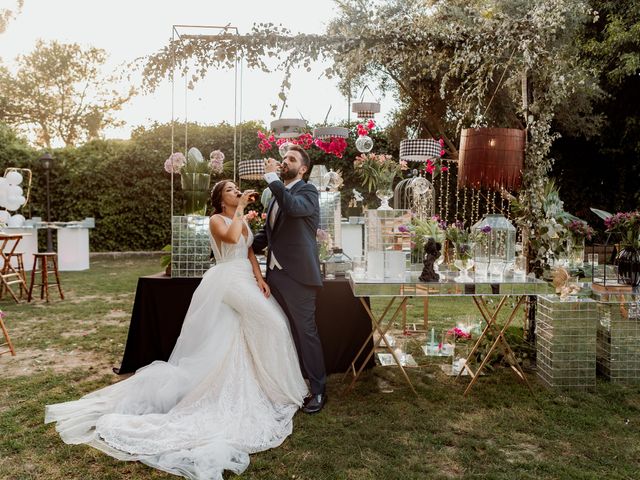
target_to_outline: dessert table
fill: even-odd
[[[425,283],[418,280],[419,272],[406,272],[402,278],[390,279],[371,279],[363,275],[358,278],[350,276],[349,283],[354,296],[360,299],[371,320],[372,330],[351,363],[350,370],[353,377],[350,387],[354,385],[362,371],[361,364],[367,364],[372,358],[376,348],[380,348],[392,355],[395,362],[412,390],[416,392],[406,371],[387,339],[385,335],[405,306],[409,298],[415,297],[448,296],[470,297],[486,322],[485,328],[474,344],[459,375],[466,369],[471,379],[464,393],[465,396],[474,385],[495,349],[500,347],[515,374],[531,389],[523,371],[517,362],[511,348],[505,338],[505,333],[519,309],[528,297],[551,293],[551,289],[545,281],[529,277],[514,278],[513,276],[497,280],[486,278],[474,278],[472,283],[456,283],[457,272],[441,272],[440,282]],[[487,354],[475,371],[468,363],[490,332],[494,336]],[[369,298],[384,298],[388,300],[381,314],[376,316],[369,306]],[[507,320],[501,329],[497,322],[497,316],[503,308],[509,310]],[[493,297],[498,303],[494,309],[488,303],[485,297]],[[506,306],[509,298],[514,300],[513,306]],[[368,344],[374,340],[373,350]]]

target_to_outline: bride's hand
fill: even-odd
[[[270,294],[270,289],[268,285],[265,281],[265,280],[261,278],[262,279],[258,280],[258,285],[263,294],[264,294],[265,298],[269,298]]]
[[[243,209],[244,208],[250,203],[256,200],[257,196],[257,192],[254,191],[256,190],[245,190],[242,194],[239,201],[239,207],[240,205]]]

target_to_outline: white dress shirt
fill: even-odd
[[[273,230],[279,209],[279,205],[276,199],[274,199],[274,203],[268,220],[271,227]],[[282,270],[282,266],[280,265],[272,250],[271,257],[269,267],[271,270],[275,268]],[[275,172],[269,172],[264,175],[265,180],[269,183],[274,181],[281,180]],[[297,183],[302,179],[298,179],[285,186],[286,189],[290,189]]]

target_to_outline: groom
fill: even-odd
[[[326,377],[322,347],[315,322],[315,305],[317,289],[322,286],[316,240],[316,232],[319,225],[319,198],[317,188],[301,179],[310,168],[310,160],[306,151],[295,144],[286,153],[281,165],[270,157],[265,164],[265,178],[273,195],[268,207],[265,227],[254,237],[253,250],[259,254],[268,246],[267,267],[267,282],[273,295],[283,309],[289,320],[294,340],[305,376],[310,382],[311,396],[306,399],[303,409],[304,413],[317,413],[322,409],[326,401],[325,387]],[[282,181],[276,173],[280,167]]]

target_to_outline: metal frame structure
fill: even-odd
[[[176,149],[175,140],[175,125],[176,121],[175,110],[175,76],[176,62],[174,46],[176,40],[181,40],[213,38],[222,34],[230,34],[239,35],[238,27],[232,26],[173,24],[172,29],[171,41],[172,49],[172,63],[170,79],[171,83],[171,154],[175,153]],[[234,67],[234,109],[233,128],[234,132],[233,173],[233,181],[237,180],[237,171],[238,159],[242,157],[242,132],[237,125],[242,123],[242,80],[243,60],[236,55]],[[188,76],[185,74],[184,102],[185,114],[185,128],[184,153],[186,157],[188,146]],[[171,216],[174,217],[174,173],[171,171]],[[187,29],[203,31],[201,33],[187,33]]]

